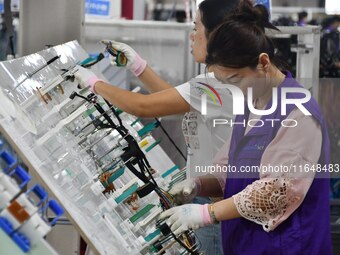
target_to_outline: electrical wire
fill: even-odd
[[[160,188],[160,190],[171,202],[172,206],[176,205],[175,204],[174,200],[175,202],[175,200],[173,196],[169,193],[163,189]]]
[[[155,119],[157,123],[160,127],[164,133],[170,141],[174,146],[179,153],[183,158],[186,162],[187,161],[187,157],[184,154],[176,144],[172,138],[170,136],[163,126],[159,119],[157,118],[155,118]]]
[[[160,198],[163,203],[164,206],[163,209],[168,209],[172,207],[173,207],[173,202],[161,191],[158,187],[154,189],[156,190],[155,191]]]
[[[176,236],[172,231],[171,234],[176,241],[190,254],[195,254],[195,252],[193,251],[188,247],[178,238]]]
[[[115,110],[109,102],[105,100],[106,104],[111,108],[113,113],[119,122],[120,126],[116,125],[111,118],[97,102],[91,98],[88,98],[89,101],[94,104],[95,108],[101,113],[111,126],[111,128],[116,129],[121,136],[126,140],[129,145],[128,149],[135,149],[130,156],[128,153],[129,160],[125,164],[133,173],[145,183],[151,183],[155,186],[153,188],[159,198],[162,205],[163,209],[169,209],[175,205],[173,197],[169,193],[162,189],[158,186],[150,171],[150,165],[144,153],[140,149],[140,148],[134,139],[129,133],[127,129],[124,126],[121,119]],[[173,239],[183,247],[188,253],[192,254],[196,254],[198,253],[192,250],[195,243],[191,244],[188,237],[184,240],[184,244],[172,231],[171,234]],[[177,150],[181,153],[182,157],[186,159],[184,155],[175,144],[166,131],[162,126],[159,120],[156,119],[157,122],[169,139],[176,147]],[[141,172],[138,172],[136,168],[132,165],[131,159],[132,155],[136,160]],[[148,174],[150,178],[149,180],[145,174],[145,170]]]

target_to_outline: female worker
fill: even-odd
[[[289,72],[281,72],[277,67],[272,40],[265,35],[265,28],[274,28],[268,21],[258,14],[261,7],[246,8],[227,18],[209,37],[206,62],[214,73],[216,78],[224,83],[233,84],[240,89],[246,97],[252,96],[252,100],[246,102],[244,114],[236,116],[231,139],[228,145],[228,164],[235,169],[227,173],[223,200],[209,205],[188,204],[172,208],[162,213],[161,216],[176,235],[187,229],[194,229],[221,221],[222,225],[222,242],[224,254],[331,254],[329,195],[329,182],[327,168],[329,161],[329,142],[324,119],[316,102],[313,98],[301,105],[312,115],[306,115],[293,104],[286,104],[286,115],[281,110],[281,96],[285,90],[295,91],[285,95],[291,102],[305,97],[297,91],[302,88],[292,77]],[[223,195],[216,179],[200,177],[196,179],[196,194],[204,196]],[[289,171],[264,171],[262,167],[256,174],[241,172],[248,166],[268,167],[283,166]],[[271,114],[264,116],[254,116],[254,110],[272,110]],[[285,127],[281,122],[289,119],[299,124],[294,127]],[[323,173],[312,172],[313,167],[327,170]],[[258,119],[257,123],[253,122],[251,126],[244,123],[252,119]],[[277,99],[278,104],[276,108],[271,105]],[[278,121],[268,122],[264,119],[273,119]]]
[[[222,98],[223,106],[217,105],[208,97],[208,116],[203,116],[200,114],[201,106],[200,102],[201,90],[200,86],[206,89],[205,85],[201,85],[195,82],[195,89],[187,82],[174,88],[169,84],[160,78],[134,50],[129,46],[125,44],[117,42],[112,42],[112,46],[125,54],[128,60],[128,68],[140,79],[151,94],[144,95],[124,90],[106,83],[98,79],[95,74],[87,69],[80,67],[75,76],[82,87],[90,87],[92,91],[102,96],[116,106],[128,113],[142,117],[154,117],[185,113],[182,126],[184,135],[190,150],[187,164],[195,165],[206,164],[212,161],[214,157],[213,151],[217,151],[225,141],[231,134],[230,128],[224,127],[220,127],[212,132],[211,122],[207,121],[209,116],[215,116],[219,118],[228,119],[232,118],[231,109],[232,100],[230,95],[226,95]],[[196,13],[194,30],[190,37],[192,41],[192,54],[196,62],[200,63],[204,63],[206,55],[206,47],[207,39],[210,33],[217,25],[221,23],[227,14],[236,9],[239,3],[251,6],[251,2],[247,0],[205,0],[199,6],[199,11]],[[202,246],[210,254],[220,254],[221,250],[219,241],[220,233],[218,226],[211,226],[208,231],[199,231],[203,233],[201,240]],[[198,77],[198,82],[209,83],[213,80],[213,75],[209,72],[208,77],[205,74]],[[186,196],[182,199],[182,195],[177,195],[177,202],[182,203],[192,201]],[[176,186],[173,193],[176,195],[182,186]]]
[[[112,46],[125,54],[128,60],[127,67],[140,79],[151,94],[146,95],[135,93],[115,87],[98,79],[95,74],[90,71],[79,66],[79,70],[75,75],[81,86],[90,86],[91,90],[100,95],[122,110],[139,117],[157,117],[185,113],[183,125],[184,135],[187,141],[191,142],[189,131],[195,120],[198,133],[209,133],[211,129],[211,123],[206,121],[206,117],[200,115],[201,108],[200,99],[202,93],[201,87],[206,86],[195,83],[195,88],[188,82],[175,87],[161,79],[133,49],[125,44],[117,42],[112,42]],[[206,44],[209,33],[220,23],[227,14],[234,10],[241,1],[245,5],[251,5],[250,0],[205,0],[199,6],[199,10],[196,15],[195,20],[195,27],[193,32],[190,36],[192,43],[192,54],[196,62],[200,63],[204,63],[206,55]],[[226,95],[227,99],[223,100],[223,108],[218,104],[216,105],[208,96],[208,115],[215,115],[224,118],[231,118],[231,99],[230,95]],[[213,75],[209,72],[208,76],[202,75],[195,77],[208,84],[213,79]],[[228,130],[224,127],[220,136],[222,141],[229,135]],[[204,149],[202,145],[211,143],[211,139],[207,139],[201,143],[200,149]],[[192,150],[198,148],[189,144]],[[210,154],[210,150],[206,150],[206,154]],[[210,144],[207,148],[214,146]],[[199,160],[199,156],[194,158]],[[210,159],[214,158],[211,154]],[[190,161],[194,160],[192,156]],[[196,140],[194,144],[198,144]]]

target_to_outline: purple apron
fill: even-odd
[[[330,228],[329,179],[325,178],[315,178],[303,202],[296,211],[273,231],[265,232],[262,226],[258,224],[241,217],[237,219],[222,221],[222,242],[224,254],[233,255],[238,255],[242,254],[249,255],[264,254],[273,255],[277,254],[292,255],[300,254],[317,255],[321,254],[324,255],[332,254]],[[280,119],[280,122],[276,121],[273,128],[271,122],[264,121],[265,125],[261,127],[254,128],[245,135],[245,127],[238,125],[234,126],[230,147],[229,156],[229,164],[235,166],[238,170],[241,166],[254,165],[260,165],[261,159],[264,151],[270,142],[273,140],[281,126],[281,120],[284,120],[294,108],[296,106],[291,105],[287,105],[287,116],[281,115],[281,97],[280,92],[282,87],[302,87],[292,77],[288,72],[286,78],[278,88],[278,106],[276,111],[272,114],[264,117],[268,119]],[[309,102],[304,105],[319,123],[322,129],[322,148],[320,157],[318,163],[327,165],[330,161],[330,148],[326,125],[316,101],[312,98]],[[259,174],[245,178],[241,178],[235,174],[229,174],[226,180],[224,198],[228,198],[246,188],[246,186],[259,179]],[[242,122],[245,118],[246,124],[249,117],[249,110],[247,106],[245,108],[245,114],[236,116],[235,122]],[[294,93],[289,93],[287,98],[299,98],[302,94]],[[267,106],[269,108],[272,104],[270,100]]]

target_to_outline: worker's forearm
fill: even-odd
[[[165,81],[147,65],[147,66],[141,75],[138,77],[140,80],[144,85],[147,90],[151,93],[157,92],[173,87],[173,86]]]
[[[232,197],[228,198],[220,201],[213,204],[213,209],[217,220],[220,221],[237,218],[241,216],[237,210]],[[199,194],[200,196],[221,197],[223,196],[223,192],[221,188],[220,184],[216,177],[213,175],[209,174],[204,176],[199,177],[201,184],[201,189]]]
[[[232,197],[225,199],[220,201],[213,204],[213,208],[215,215],[216,219],[219,221],[228,220],[241,217],[241,216],[237,210]]]
[[[181,114],[190,111],[190,105],[183,99],[175,88],[172,88],[155,93],[150,94],[146,95],[135,93],[122,89],[116,87],[101,81],[98,81],[95,85],[95,89],[96,93],[103,97],[111,103],[127,113],[140,117],[158,117],[176,114]]]
[[[200,196],[215,197],[223,197],[223,192],[221,188],[220,184],[216,177],[213,175],[209,174],[204,176],[199,177],[201,184]]]
[[[131,114],[136,115],[136,110],[140,108],[140,103],[145,95],[140,94],[128,91],[111,85],[100,81],[95,84],[95,90],[97,94],[98,94],[107,100],[112,104],[124,111]]]

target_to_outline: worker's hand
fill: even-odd
[[[74,74],[75,79],[77,80],[80,86],[80,88],[89,88],[94,94],[95,92],[95,91],[94,87],[96,82],[101,81],[96,75],[95,73],[94,73],[90,70],[83,67],[79,65],[76,66],[77,71]]]
[[[214,223],[210,216],[208,208],[208,204],[203,205],[197,204],[186,204],[188,205],[183,205],[171,208],[167,210],[160,214],[159,219],[163,219],[167,218],[166,223],[174,234],[177,235],[181,233],[190,229],[194,230]]]
[[[147,65],[147,62],[139,56],[139,54],[132,48],[129,45],[115,41],[109,40],[102,40],[102,44],[107,44],[111,43],[112,47],[115,49],[124,53],[127,59],[127,63],[126,67],[137,77],[141,75],[145,69]],[[112,61],[111,62],[112,65],[117,65],[116,61],[116,57],[110,55]]]
[[[200,188],[200,183],[199,179],[188,179],[176,184],[170,189],[169,193],[174,197],[176,204],[182,204],[189,203],[198,195]]]

